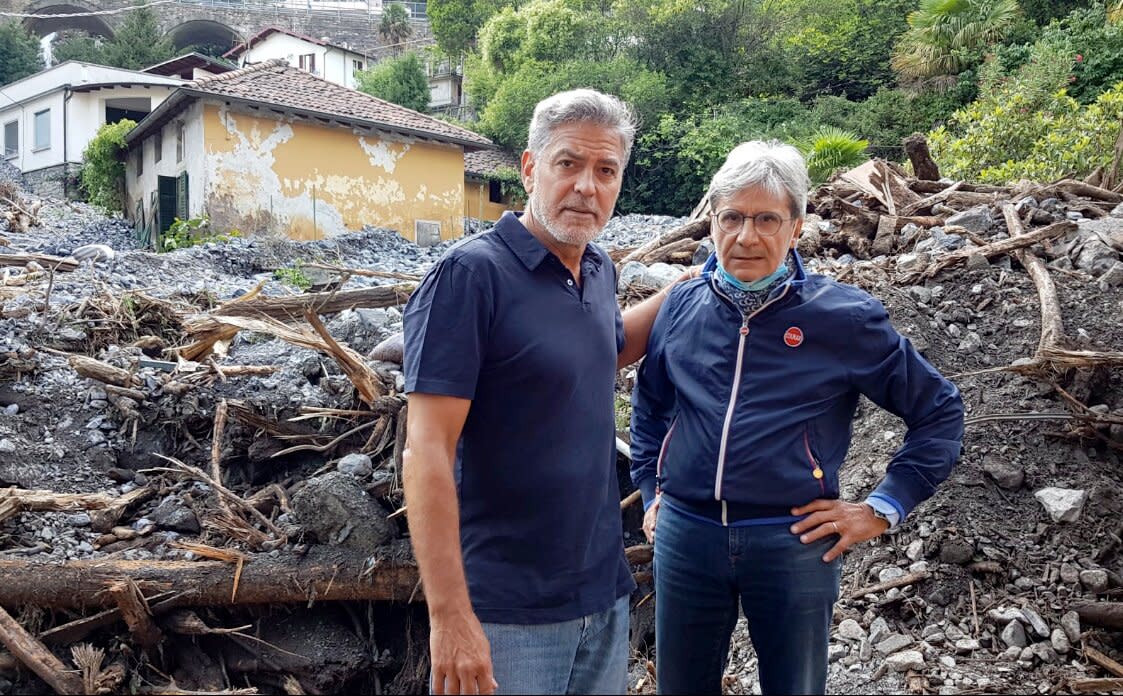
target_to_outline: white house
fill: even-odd
[[[224,54],[224,58],[234,61],[241,67],[276,59],[284,60],[290,66],[304,70],[327,81],[352,89],[357,88],[356,73],[369,67],[370,62],[366,54],[324,40],[302,35],[280,27],[269,27],[264,29]]]
[[[64,196],[71,192],[68,179],[80,166],[84,150],[102,125],[127,118],[138,121],[158,106],[184,81],[180,79],[74,61],[67,61],[0,88],[0,127],[3,133],[3,157],[20,170],[31,189],[45,195]]]

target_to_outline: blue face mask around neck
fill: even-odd
[[[777,269],[769,275],[756,281],[748,282],[743,281],[737,278],[726,270],[719,260],[717,266],[723,280],[733,287],[743,291],[758,291],[766,288],[779,279],[787,275],[789,271],[785,258],[780,263]]]

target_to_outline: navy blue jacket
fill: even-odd
[[[960,453],[963,430],[963,405],[957,388],[934,369],[891,325],[882,303],[863,291],[820,275],[808,275],[794,252],[796,271],[791,281],[774,291],[765,305],[746,317],[719,289],[713,277],[716,260],[711,256],[699,278],[675,286],[657,316],[634,390],[631,436],[632,477],[648,506],[660,489],[674,501],[736,509],[738,518],[790,519],[790,508],[821,498],[839,498],[838,473],[851,441],[853,418],[860,394],[903,419],[908,428],[903,445],[893,456],[885,476],[870,497],[891,503],[903,520],[916,505],[928,498],[948,475]]]

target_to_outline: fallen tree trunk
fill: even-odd
[[[990,259],[1020,249],[1028,247],[1045,240],[1062,236],[1076,230],[1076,224],[1066,220],[1052,224],[1017,237],[1012,237],[979,247],[968,247],[943,255],[924,269],[903,276],[904,281],[912,283],[920,279],[933,277],[943,270],[965,261],[974,254],[980,254]]]
[[[0,254],[0,266],[24,266],[29,262],[34,261],[47,268],[59,271],[68,272],[76,270],[79,264],[72,259],[33,253],[19,253],[17,254]]]
[[[0,640],[12,654],[59,694],[84,694],[82,680],[48,650],[0,606]]]
[[[308,310],[321,314],[330,314],[356,308],[382,308],[405,304],[414,290],[414,284],[400,284],[389,286],[379,286],[347,291],[315,293],[284,297],[256,297],[248,301],[227,303],[212,311],[209,316],[222,317],[233,316],[256,317],[266,316],[278,319],[302,319]]]
[[[618,268],[632,261],[640,260],[656,250],[678,241],[689,239],[701,240],[708,235],[710,226],[709,216],[703,219],[693,220],[658,237],[649,241],[631,252],[616,264]]]
[[[354,552],[328,547],[313,547],[308,554],[283,553],[276,557],[265,554],[250,557],[245,563],[234,596],[235,565],[216,561],[144,561],[106,560],[72,561],[60,564],[0,559],[0,606],[31,604],[46,608],[108,608],[117,606],[113,596],[106,591],[112,583],[127,579],[135,582],[146,594],[171,590],[179,592],[174,606],[224,606],[234,604],[299,603],[348,600],[404,602],[423,599],[418,589],[419,575],[413,560],[388,559],[368,562],[368,557]]]
[[[1123,631],[1123,602],[1100,602],[1076,607],[1075,610],[1079,616],[1082,624],[1103,628]]]

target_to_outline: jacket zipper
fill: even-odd
[[[660,482],[662,477],[661,473],[665,455],[677,424],[678,417],[676,416],[663,440],[659,453],[657,461],[656,484],[656,490],[657,496],[661,491],[661,487]]]
[[[809,433],[805,427],[804,436],[804,442],[807,455],[812,468],[812,476],[819,481],[821,492],[825,494],[824,472],[814,456],[809,443]]]
[[[785,285],[781,294],[765,303],[752,313],[743,315],[743,321],[739,329],[739,340],[737,354],[737,361],[719,449],[714,491],[715,500],[721,501],[722,481],[724,470],[730,429],[738,393],[738,389],[741,379],[746,340],[750,332],[749,327],[750,320],[769,306],[785,297],[791,285],[790,281]],[[718,294],[735,307],[731,299],[717,287],[716,282],[711,281],[713,287]],[[727,526],[725,507],[723,501],[723,525]]]

